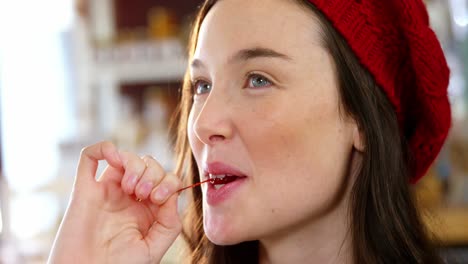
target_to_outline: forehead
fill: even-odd
[[[294,0],[221,0],[209,11],[201,26],[198,38],[195,57],[203,57],[208,52],[213,56],[219,55],[222,57],[229,56],[225,53],[231,53],[241,49],[260,46],[273,49],[286,54],[293,58],[303,56],[304,51],[314,46],[319,46],[320,40],[320,29],[318,21],[314,14],[305,7],[301,6]]]

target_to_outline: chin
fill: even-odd
[[[204,230],[205,234],[209,241],[216,245],[225,246],[233,245],[238,244],[244,242],[248,240],[247,238],[242,238],[239,234],[239,232],[234,232],[231,230],[227,230],[227,229],[207,227],[207,225],[204,225]]]
[[[237,238],[224,234],[222,235],[218,233],[214,234],[211,232],[205,230],[205,234],[209,241],[216,245],[225,246],[233,245],[238,244],[245,241],[245,240]]]
[[[245,241],[236,241],[236,242],[229,240],[214,240],[207,236],[209,241],[216,245],[221,246],[227,246],[239,244],[240,243]]]

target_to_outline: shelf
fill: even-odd
[[[95,68],[97,78],[103,77],[110,78],[119,83],[140,82],[153,82],[177,80],[181,80],[185,73],[187,62],[184,56],[184,49],[179,41],[175,39],[169,39],[163,41],[128,43],[97,49],[95,57],[96,61]]]
[[[170,60],[150,62],[133,62],[121,63],[102,65],[98,65],[96,71],[97,76],[110,76],[119,83],[140,82],[156,82],[163,81],[180,80],[183,78],[186,68],[186,59],[173,59],[175,60]]]

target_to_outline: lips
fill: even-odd
[[[226,164],[218,162],[206,164],[204,176],[207,178],[211,179],[208,187],[207,196],[208,203],[211,205],[217,204],[227,199],[232,196],[239,187],[243,185],[246,181],[247,176],[242,172],[238,169]]]
[[[205,178],[208,178],[212,180],[210,184],[218,185],[223,184],[227,184],[240,178],[246,177],[246,175],[238,169],[237,169],[232,166],[219,162],[211,162],[213,163],[208,163],[206,167],[205,168]]]

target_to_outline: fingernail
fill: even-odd
[[[147,198],[150,193],[151,193],[153,186],[154,185],[150,182],[146,182],[142,184],[140,188],[140,195],[146,198]]]
[[[137,181],[137,179],[136,175],[130,175],[127,182],[128,182],[129,185],[133,187],[133,185],[134,187]]]
[[[169,192],[169,190],[164,186],[159,186],[155,192],[154,197],[154,199],[158,202],[162,202],[166,199]]]

